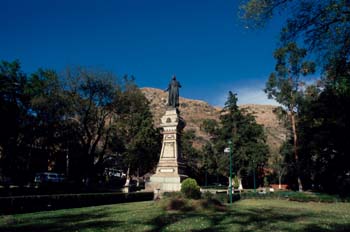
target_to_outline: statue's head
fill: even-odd
[[[176,76],[174,74],[172,77],[172,80],[176,80]]]

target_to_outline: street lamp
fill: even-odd
[[[232,204],[232,183],[233,185],[232,176],[232,151],[233,153],[232,145],[232,141],[228,141],[229,148],[225,148],[224,153],[229,153],[230,157],[230,179],[229,188],[230,200],[230,204]]]
[[[254,189],[254,193],[256,193],[256,181],[255,172],[256,164],[255,166],[255,161],[253,158],[253,179]]]
[[[207,154],[205,154],[205,187],[207,187],[207,183],[208,169],[208,165]]]

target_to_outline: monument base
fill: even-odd
[[[181,132],[185,125],[185,121],[179,116],[179,111],[175,108],[168,108],[165,113],[161,120],[161,125],[163,128],[163,136],[162,149],[160,155],[159,161],[156,169],[156,173],[150,177],[150,181],[146,183],[146,191],[153,191],[157,197],[164,192],[173,192],[181,190],[181,182],[187,177],[184,173],[185,167],[181,160],[181,151],[179,147]]]
[[[181,184],[182,180],[186,179],[188,177],[185,175],[172,175],[160,174],[156,174],[150,177],[150,182],[147,182],[145,187],[147,192],[148,191],[153,191],[156,193],[173,192],[180,191],[181,189]]]

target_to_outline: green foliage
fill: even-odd
[[[0,127],[0,169],[5,176],[13,176],[15,179],[20,180],[26,176],[26,169],[27,165],[25,161],[28,159],[28,153],[26,146],[27,140],[31,140],[31,136],[30,133],[26,133],[29,128],[30,131],[32,115],[30,115],[29,99],[26,93],[27,75],[22,72],[19,61],[10,62],[2,61],[0,63],[0,112],[1,116]]]
[[[204,145],[201,152],[203,159],[203,168],[211,175],[229,177],[229,154],[224,154],[224,150],[228,145],[228,141],[233,141],[233,170],[237,175],[242,176],[254,169],[259,168],[259,171],[265,165],[268,153],[268,147],[265,142],[265,134],[262,126],[256,123],[254,116],[243,110],[238,107],[237,102],[238,100],[236,94],[229,92],[226,103],[220,118],[220,123],[212,120],[207,120],[203,122],[201,128],[210,135],[210,142]]]
[[[333,60],[340,62],[346,61],[349,54],[349,49],[350,45],[348,35],[350,24],[348,16],[350,7],[347,1],[339,0],[324,0],[320,1],[314,0],[301,1],[295,0],[282,0],[270,1],[248,0],[243,3],[241,7],[242,11],[242,16],[246,23],[253,27],[262,26],[274,16],[281,15],[288,12],[288,16],[281,30],[281,41],[287,43],[301,39],[308,48],[309,51],[313,51],[317,55],[319,55],[321,63],[325,65]]]
[[[182,192],[164,192],[163,195],[165,198],[182,198],[184,197]]]
[[[304,174],[309,180],[312,188],[333,193],[339,193],[345,195],[349,195],[350,191],[350,179],[348,175],[350,169],[348,165],[349,159],[348,155],[350,151],[346,135],[350,128],[349,124],[350,118],[349,112],[345,106],[350,104],[350,91],[344,92],[339,92],[333,87],[328,86],[321,92],[315,88],[307,94],[301,107],[300,127],[301,147],[302,152],[309,155],[302,157],[303,169],[308,170]]]
[[[115,139],[123,142],[120,144],[113,141],[110,145],[121,154],[124,168],[125,167],[131,168],[131,173],[136,173],[138,169],[138,174],[143,175],[153,168],[157,161],[158,157],[157,155],[161,147],[161,138],[160,131],[155,129],[153,126],[153,118],[149,107],[149,103],[141,91],[134,82],[132,76],[129,80],[127,76],[123,78],[125,83],[120,98],[121,104],[119,104],[117,109],[118,115],[118,120],[116,123],[116,128],[113,133]]]
[[[345,137],[349,130],[349,111],[343,107],[349,105],[350,93],[350,64],[349,60],[350,50],[349,34],[350,26],[349,14],[350,8],[348,1],[338,0],[325,0],[319,1],[313,0],[301,1],[293,0],[287,1],[283,0],[269,1],[247,0],[241,6],[243,19],[251,26],[263,26],[271,17],[288,11],[286,20],[281,30],[280,43],[290,50],[290,45],[301,42],[308,52],[318,57],[317,61],[321,69],[322,78],[310,86],[298,88],[302,83],[295,80],[293,73],[304,75],[314,69],[313,64],[309,62],[304,63],[298,62],[298,66],[294,61],[304,58],[306,50],[294,49],[291,56],[287,59],[283,59],[283,48],[276,51],[275,56],[277,60],[276,72],[271,75],[266,87],[268,94],[285,106],[290,113],[295,111],[297,115],[294,132],[294,155],[298,162],[297,166],[288,166],[288,173],[296,173],[303,178],[306,185],[311,188],[329,192],[338,192],[346,195],[350,193],[350,180],[348,176],[350,170],[345,164],[349,162],[349,151]],[[290,77],[280,82],[281,75],[287,77],[287,72]],[[299,135],[295,136],[297,130]],[[291,161],[290,157],[285,157]]]
[[[214,194],[208,191],[205,191],[203,192],[201,197],[204,199],[212,199],[214,195]]]
[[[219,130],[219,125],[217,121],[213,119],[204,119],[200,127],[202,131],[206,132],[207,133],[212,136],[215,136],[217,133],[218,128]]]
[[[199,199],[201,194],[200,192],[200,188],[195,179],[190,178],[186,178],[181,184],[181,191],[185,196],[185,197],[193,199]]]
[[[55,71],[40,69],[36,72],[28,76],[21,71],[19,62],[0,62],[0,112],[4,120],[1,121],[0,144],[0,175],[11,177],[15,183],[25,183],[33,180],[35,172],[48,170],[48,159],[53,171],[62,173],[66,171],[66,156],[69,155],[69,176],[78,179],[84,178],[95,179],[103,172],[104,167],[112,166],[125,170],[130,167],[131,174],[137,172],[141,174],[148,172],[154,165],[157,159],[157,154],[160,149],[160,135],[159,130],[154,129],[152,115],[147,101],[134,82],[133,77],[120,80],[109,72],[89,68],[68,68],[60,77]]]
[[[269,187],[269,182],[267,177],[265,175],[264,180],[264,187]]]
[[[187,164],[187,171],[188,173],[192,173],[192,177],[196,177],[200,176],[200,171],[198,168],[198,164],[200,161],[199,155],[199,151],[195,148],[193,146],[194,143],[197,138],[195,132],[195,130],[186,130],[182,132],[180,144],[181,142],[181,151],[183,162]]]
[[[271,74],[266,84],[265,92],[267,93],[269,98],[273,98],[274,99],[281,104],[286,107],[289,112],[296,112],[299,110],[297,108],[300,101],[301,95],[302,93],[300,88],[303,84],[301,77],[315,72],[315,64],[311,62],[302,60],[306,57],[306,50],[297,47],[296,43],[290,43],[284,47],[280,48],[275,51],[274,56],[276,60],[275,72]]]
[[[272,73],[267,81],[265,91],[268,95],[268,97],[274,99],[284,107],[289,117],[289,124],[291,129],[291,133],[293,137],[293,146],[294,160],[297,172],[296,173],[300,190],[302,190],[301,174],[298,150],[298,133],[297,129],[298,125],[299,107],[303,98],[304,92],[302,87],[304,84],[301,79],[301,77],[312,73],[315,71],[315,63],[303,60],[306,56],[306,50],[297,47],[296,43],[289,43],[284,47],[280,48],[275,51],[274,55],[276,62],[275,72]]]
[[[236,95],[229,91],[229,95],[222,115],[220,118],[222,126],[220,130],[220,134],[218,138],[215,142],[215,144],[217,151],[223,151],[226,146],[227,148],[227,141],[231,140],[233,143],[233,167],[235,172],[239,175],[244,172],[248,172],[257,166],[262,167],[264,166],[267,158],[268,148],[265,142],[265,135],[262,126],[256,123],[254,116],[238,108]],[[227,154],[221,155],[220,166],[221,173],[228,177],[229,156]],[[250,161],[254,160],[254,162]]]
[[[204,171],[210,174],[210,175],[214,175],[216,176],[220,174],[219,169],[219,157],[215,148],[212,143],[206,143],[202,148],[200,154],[202,155],[203,163],[202,168],[203,166]]]
[[[233,185],[234,189],[238,189],[239,187],[239,180],[237,176],[234,176],[233,181]]]

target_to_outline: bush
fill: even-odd
[[[199,199],[201,194],[200,193],[200,188],[195,179],[189,178],[188,178],[182,182],[181,187],[181,191],[185,196],[185,197],[193,199]]]
[[[227,207],[218,200],[214,198],[211,199],[206,199],[200,200],[200,204],[202,209],[218,211],[225,211]]]
[[[239,180],[237,176],[234,176],[233,181],[233,187],[234,189],[238,189],[239,187]]]
[[[169,198],[183,198],[183,194],[180,192],[164,192],[163,195],[164,197]]]
[[[168,202],[166,209],[167,210],[175,210],[186,211],[190,211],[194,210],[194,208],[191,203],[187,199],[181,198],[171,198]]]
[[[215,194],[210,193],[212,192],[206,191],[202,193],[202,198],[205,199],[209,199],[207,200],[212,199],[213,199],[214,195]]]

